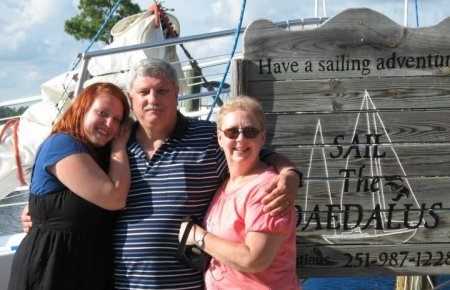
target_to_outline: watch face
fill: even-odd
[[[202,252],[199,248],[195,247],[192,247],[192,252],[195,254],[200,255]]]
[[[202,248],[204,244],[204,238],[208,232],[206,231],[204,231],[200,236],[198,240],[195,241],[195,243],[196,243],[198,247]]]

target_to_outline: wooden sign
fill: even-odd
[[[244,33],[244,58],[234,62],[234,94],[247,94],[260,100],[266,112],[268,127],[268,146],[289,157],[305,174],[305,186],[299,190],[296,206],[298,211],[297,236],[297,263],[299,277],[353,276],[358,275],[423,275],[450,274],[450,37],[450,17],[433,27],[404,28],[383,15],[368,9],[349,9],[330,19],[322,25],[311,29],[287,31],[265,20],[254,21]]]

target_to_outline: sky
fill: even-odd
[[[78,41],[64,32],[64,21],[78,14],[78,0],[1,0],[0,5],[0,82],[0,102],[41,95],[41,84],[54,77],[70,70],[78,54],[86,50],[91,41]],[[247,0],[244,12],[243,26],[247,26],[252,21],[262,18],[276,22],[301,18],[311,18],[316,16],[323,17],[331,17],[348,8],[366,7],[380,12],[400,24],[404,24],[404,8],[405,0],[317,0],[285,0],[281,1],[265,0]],[[180,22],[181,36],[188,36],[222,30],[233,29],[237,27],[241,11],[243,0],[165,0],[162,5],[175,10],[171,12]],[[417,1],[419,26],[431,26],[450,16],[449,0],[409,0],[408,19],[408,26],[417,27],[415,5]],[[231,51],[231,47],[228,43],[218,42],[214,44],[205,44],[190,48],[190,53],[200,57],[204,51]],[[131,0],[144,10],[151,6],[154,0]],[[102,49],[102,45],[93,45],[89,51]]]

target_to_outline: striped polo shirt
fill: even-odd
[[[137,125],[133,129],[132,136],[128,145],[128,153],[132,179],[126,207],[120,214],[114,234],[115,274],[115,289],[203,289],[203,275],[175,259],[178,243],[179,228],[183,217],[189,216],[202,219],[218,187],[226,177],[228,171],[224,154],[218,147],[215,123],[202,120],[188,119],[178,112],[176,126],[173,133],[149,160],[135,138]]]

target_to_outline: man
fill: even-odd
[[[202,219],[216,190],[227,175],[227,168],[224,155],[217,143],[215,124],[207,121],[188,119],[177,111],[179,87],[176,72],[170,64],[160,60],[145,59],[132,69],[129,91],[130,102],[137,119],[128,146],[129,159],[132,179],[126,207],[121,213],[116,226],[114,243],[115,259],[115,289],[203,289],[203,275],[175,259],[178,243],[179,226],[183,218],[187,216]],[[281,186],[266,197],[273,200],[266,210],[276,209],[275,214],[294,202],[300,179],[288,161],[277,154],[271,154],[265,158],[265,152],[262,156],[267,163],[274,166],[280,174],[268,191],[273,189],[279,178]],[[279,196],[289,183],[288,195]]]
[[[176,259],[175,254],[179,245],[178,238],[179,227],[184,217],[188,216],[202,220],[205,213],[215,192],[226,176],[228,171],[224,155],[217,143],[216,126],[213,122],[185,118],[177,109],[179,88],[177,75],[175,69],[165,61],[154,59],[146,59],[137,64],[130,72],[129,95],[132,109],[137,119],[128,144],[128,154],[132,180],[126,206],[118,218],[114,236],[115,271],[114,275],[115,289],[203,289],[203,275]],[[294,204],[297,190],[301,180],[289,160],[266,149],[260,156],[265,162],[275,167],[280,174],[266,191],[270,192],[266,198],[268,214],[280,214],[289,206]],[[22,215],[22,222],[26,231],[31,225],[25,209]]]

